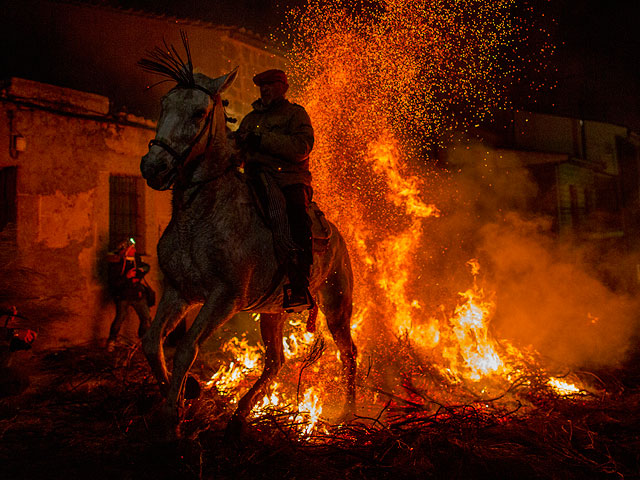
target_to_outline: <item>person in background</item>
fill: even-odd
[[[107,255],[109,283],[109,290],[115,302],[116,310],[115,318],[111,324],[106,346],[108,351],[113,351],[117,337],[124,321],[129,307],[134,309],[139,319],[138,335],[139,339],[144,335],[151,323],[151,319],[147,297],[147,287],[143,282],[144,276],[150,271],[150,266],[142,261],[140,255],[136,252],[135,241],[132,237],[118,244],[117,250]]]

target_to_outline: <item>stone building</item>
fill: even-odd
[[[509,153],[518,158],[519,163],[529,170],[538,187],[538,193],[531,208],[554,217],[554,230],[561,235],[573,234],[587,240],[597,240],[626,237],[633,244],[638,233],[638,226],[634,219],[640,211],[640,178],[638,170],[640,159],[640,137],[626,127],[597,121],[526,112],[512,112],[500,135],[492,140],[502,154]]]
[[[258,93],[250,78],[258,71],[285,66],[283,58],[256,36],[238,29],[82,4],[27,0],[21,7],[7,12],[8,21],[25,22],[37,38],[55,39],[56,44],[50,50],[55,58],[42,58],[42,63],[56,68],[56,86],[10,75],[0,89],[0,144],[5,146],[0,155],[0,305],[15,305],[29,320],[29,326],[38,330],[40,346],[73,344],[105,339],[115,307],[106,295],[104,255],[124,236],[134,236],[151,267],[150,282],[159,291],[160,274],[155,257],[155,246],[170,217],[170,193],[150,190],[140,175],[139,164],[153,135],[161,97],[171,86],[165,83],[148,90],[144,87],[158,81],[134,65],[148,50],[162,45],[163,39],[181,49],[179,30],[187,31],[196,68],[209,76],[219,76],[240,65],[238,78],[225,96],[230,102],[227,114],[238,117],[247,112]],[[134,338],[136,321],[127,322],[122,333]],[[94,85],[84,91],[77,89],[83,85]]]
[[[541,215],[551,220],[551,228],[560,240],[568,240],[601,252],[615,252],[614,256],[595,258],[596,269],[619,271],[625,285],[611,285],[636,292],[640,285],[640,164],[640,136],[626,127],[597,121],[520,111],[507,112],[488,129],[476,132],[480,140],[473,149],[455,147],[443,152],[443,160],[453,165],[465,165],[484,160],[488,178],[502,177],[502,187],[511,182],[510,188],[502,188],[516,193],[511,199],[518,198],[511,206],[507,197],[503,195],[501,208],[507,210],[514,207],[527,215]],[[519,186],[512,181],[526,177]],[[518,188],[529,189],[528,193],[518,192]],[[618,265],[603,265],[618,261]],[[526,173],[514,175],[518,171]]]

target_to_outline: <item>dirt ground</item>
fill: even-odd
[[[396,414],[382,419],[364,419],[345,426],[332,428],[320,437],[301,439],[293,436],[277,414],[254,424],[250,432],[237,443],[224,439],[224,426],[232,411],[222,399],[205,396],[191,402],[187,411],[181,440],[162,441],[154,418],[160,399],[139,348],[123,345],[111,353],[90,344],[69,349],[22,352],[13,369],[0,374],[0,473],[1,479],[228,479],[247,478],[326,479],[413,478],[455,479],[627,479],[640,478],[640,376],[635,359],[620,371],[598,372],[607,390],[599,399],[537,397],[526,414],[498,409],[485,410],[466,405],[444,407],[435,414],[414,406],[388,403],[388,410]]]

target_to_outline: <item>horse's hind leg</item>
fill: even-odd
[[[157,311],[150,327],[145,334],[142,340],[142,347],[149,364],[152,372],[158,383],[163,396],[167,397],[169,386],[169,378],[164,355],[164,351],[162,343],[166,332],[170,332],[175,326],[184,316],[187,310],[187,304],[178,294],[175,290],[167,286],[159,303]]]
[[[236,433],[244,423],[245,419],[278,373],[285,361],[283,343],[283,326],[284,316],[281,314],[261,314],[260,321],[261,335],[266,349],[264,369],[260,377],[252,387],[240,400],[228,427],[228,433]]]
[[[319,291],[321,308],[326,318],[328,327],[339,350],[341,360],[343,364],[343,371],[346,383],[346,398],[344,415],[349,416],[355,413],[355,406],[356,386],[355,388],[357,350],[351,336],[352,296],[352,278],[348,269],[343,271],[338,271],[329,276]]]

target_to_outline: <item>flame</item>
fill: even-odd
[[[322,412],[322,407],[320,401],[320,395],[313,387],[306,390],[304,393],[303,399],[298,406],[298,412],[302,417],[304,426],[301,433],[308,436],[316,429],[321,420],[320,416]]]
[[[289,324],[296,329],[291,333],[283,338],[283,344],[285,355],[287,360],[301,356],[314,341],[314,334],[306,331],[301,331],[303,324],[302,317],[298,317],[292,316],[289,321]]]
[[[529,66],[541,60],[531,57],[516,59],[518,42],[526,39],[527,30],[510,15],[517,2],[510,0],[460,2],[392,0],[365,3],[358,15],[349,13],[343,0],[309,0],[307,9],[293,13],[294,38],[291,75],[301,87],[293,99],[306,107],[315,127],[316,141],[312,155],[315,200],[325,208],[327,216],[338,225],[347,242],[354,271],[355,288],[351,329],[361,356],[372,359],[382,350],[391,360],[361,382],[386,382],[403,370],[406,359],[397,352],[398,339],[408,339],[424,361],[442,374],[452,384],[481,385],[489,381],[510,382],[532,363],[531,354],[493,336],[489,325],[496,308],[490,288],[480,283],[480,264],[475,258],[467,263],[474,279],[447,292],[430,270],[442,247],[430,243],[429,232],[447,212],[435,205],[439,179],[426,152],[454,130],[477,124],[498,106],[509,107],[509,99],[504,93],[522,68],[518,60]],[[321,413],[328,411],[340,381],[339,353],[330,340],[327,348],[335,349],[302,372],[302,360],[317,337],[303,331],[301,315],[293,318],[292,330],[282,341],[288,363],[298,367],[284,368],[273,386],[251,412],[257,418],[275,408],[288,410],[303,437],[322,428]],[[234,359],[215,373],[207,384],[236,400],[247,387],[247,378],[260,372],[263,351],[241,339],[231,339],[222,349]],[[377,388],[365,399],[372,404],[386,400]],[[320,313],[316,335],[326,335]],[[303,373],[315,387],[302,389]],[[543,40],[537,43],[548,52],[553,49]],[[544,37],[544,30],[536,28],[539,36]]]
[[[400,159],[399,147],[390,132],[385,132],[378,140],[370,144],[367,158],[371,161],[374,172],[384,178],[388,189],[387,198],[393,205],[404,208],[406,214],[417,218],[439,217],[441,213],[435,205],[425,203],[420,199],[421,191],[418,186],[417,178],[410,176],[403,176],[400,172],[399,157]]]
[[[265,395],[254,407],[252,410],[252,416],[257,417],[263,415],[267,412],[269,408],[278,407],[281,403],[280,393],[278,391],[281,384],[275,381],[270,388],[270,392]]]
[[[586,393],[575,385],[554,377],[552,377],[546,382],[557,394],[561,396],[578,395],[583,395]]]
[[[288,417],[289,421],[295,423],[297,427],[298,434],[305,437],[310,435],[320,428],[322,408],[319,391],[313,387],[306,389],[301,400],[294,409],[291,405],[296,403],[288,398],[286,394],[278,391],[282,385],[278,382],[274,382],[270,389],[270,392],[264,396],[260,402],[252,409],[251,416],[257,418],[269,414],[269,412],[279,407],[288,407],[292,412]]]
[[[487,376],[502,373],[504,369],[504,365],[495,348],[488,331],[488,321],[493,305],[483,300],[483,292],[475,287],[459,294],[466,300],[463,304],[457,307],[451,320],[452,333],[457,341],[452,346],[445,348],[444,355],[451,363],[448,371],[453,373],[457,381],[464,379],[477,382]],[[462,362],[458,362],[458,358],[462,358]]]
[[[233,337],[224,344],[221,350],[233,359],[226,365],[221,366],[206,383],[207,387],[214,388],[221,394],[230,397],[231,403],[237,403],[248,386],[246,382],[250,376],[256,377],[262,368],[264,350],[259,346],[250,345],[245,335],[240,338]],[[322,408],[321,391],[314,387],[306,388],[299,403],[294,400],[295,396],[293,392],[286,390],[281,382],[274,382],[270,387],[268,392],[256,404],[250,413],[253,418],[258,418],[267,414],[275,409],[284,409],[292,411],[289,420],[298,426],[298,433],[303,436],[309,436],[320,427]],[[303,356],[314,340],[314,334],[302,330],[303,325],[302,318],[298,316],[291,316],[289,324],[294,330],[287,336],[283,336],[283,345],[287,360],[295,359]],[[259,315],[253,315],[254,320],[259,320]]]
[[[222,393],[227,393],[232,391],[238,387],[243,381],[248,373],[256,371],[260,368],[262,361],[262,348],[259,346],[250,346],[244,334],[240,339],[234,337],[227,341],[222,347],[222,351],[229,354],[234,360],[227,365],[220,368],[206,383],[207,388],[214,386]],[[233,397],[234,402],[239,399],[239,394]]]

